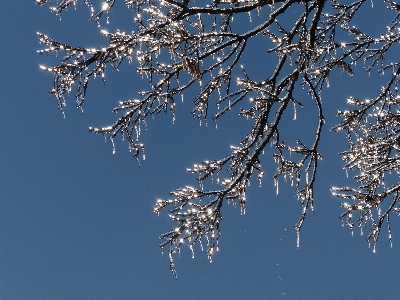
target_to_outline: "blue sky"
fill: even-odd
[[[296,236],[293,226],[300,214],[300,207],[289,185],[280,184],[280,193],[277,197],[272,181],[273,169],[266,169],[262,188],[252,185],[249,190],[245,216],[240,216],[240,209],[225,205],[222,211],[220,250],[209,264],[205,254],[196,249],[193,260],[189,248],[183,248],[176,262],[178,281],[171,275],[167,256],[157,247],[159,234],[173,228],[164,211],[159,217],[151,211],[156,198],[168,197],[169,192],[186,184],[195,185],[195,178],[185,172],[186,168],[205,159],[220,158],[229,152],[229,145],[238,143],[245,133],[246,122],[235,116],[220,120],[217,131],[213,126],[200,126],[191,114],[192,103],[187,95],[183,104],[178,105],[176,123],[172,124],[170,115],[163,115],[149,122],[149,129],[143,133],[142,139],[146,146],[146,160],[141,162],[140,169],[128,152],[126,143],[117,140],[117,153],[113,155],[110,143],[88,132],[87,127],[109,125],[116,116],[110,112],[118,101],[132,98],[143,87],[132,66],[122,65],[120,73],[108,71],[106,87],[97,79],[89,88],[83,114],[75,108],[74,97],[67,98],[66,119],[57,109],[57,102],[47,93],[52,85],[52,77],[39,69],[39,64],[51,65],[60,58],[37,56],[36,50],[41,49],[35,33],[39,31],[57,40],[78,45],[98,47],[103,44],[96,25],[88,23],[88,12],[86,6],[79,6],[77,11],[71,10],[60,19],[49,12],[47,7],[40,8],[32,1],[3,1],[0,5],[1,60],[0,64],[1,134],[0,280],[0,299],[174,299],[179,296],[194,299],[339,299],[393,299],[398,292],[400,261],[400,221],[392,219],[393,249],[387,241],[387,231],[382,231],[376,254],[368,247],[365,237],[355,230],[353,238],[348,228],[343,228],[338,217],[341,213],[340,200],[330,196],[329,188],[333,186],[354,185],[341,168],[342,163],[337,153],[347,147],[343,135],[330,132],[329,128],[340,121],[335,116],[336,109],[343,108],[349,95],[372,96],[376,90],[377,78],[368,77],[359,70],[353,78],[337,71],[324,95],[326,123],[321,151],[325,158],[321,163],[316,188],[315,214],[308,215],[301,234],[301,247],[296,249]],[[287,130],[292,130],[293,126],[306,126],[312,118],[306,108],[298,112],[298,123],[289,123]],[[115,13],[110,16],[111,26],[118,27]]]

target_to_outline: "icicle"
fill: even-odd
[[[388,214],[386,218],[387,220],[388,234],[388,238],[390,243],[390,247],[393,248],[392,240],[392,236],[390,226],[389,216]]]
[[[112,154],[114,155],[116,152],[115,143],[114,145],[114,140],[112,139],[110,139],[112,143],[112,149],[113,147]]]
[[[204,250],[201,238],[200,238],[199,242],[200,244],[201,252],[204,252]],[[192,249],[192,258],[194,258],[193,247]],[[191,246],[192,248],[192,245]]]
[[[296,108],[296,104],[297,103],[293,102],[294,108],[294,115],[293,120],[296,120],[297,116]]]
[[[257,6],[257,13],[259,17],[262,17],[261,9],[260,6]]]
[[[300,230],[298,229],[296,229],[297,240],[296,243],[297,248],[301,247],[300,246]]]

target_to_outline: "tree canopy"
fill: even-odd
[[[107,69],[118,69],[124,61],[135,66],[137,71],[149,85],[147,90],[139,91],[135,98],[119,102],[113,110],[118,116],[114,123],[105,127],[89,127],[89,131],[107,136],[114,146],[114,137],[121,135],[126,137],[130,153],[139,161],[144,150],[140,136],[147,119],[169,111],[175,119],[175,109],[183,97],[193,100],[193,116],[206,123],[210,115],[215,124],[226,114],[235,112],[251,122],[250,130],[225,157],[195,164],[186,171],[197,176],[199,187],[186,186],[173,191],[170,199],[158,199],[153,209],[157,214],[168,208],[169,218],[176,222],[176,228],[161,235],[160,248],[168,247],[171,271],[176,275],[173,256],[179,252],[181,245],[187,245],[193,250],[193,245],[205,239],[207,256],[211,259],[218,246],[222,216],[221,207],[226,203],[238,204],[244,214],[247,199],[246,192],[253,177],[261,183],[264,175],[262,160],[267,159],[265,153],[272,154],[276,169],[272,179],[278,191],[279,178],[291,182],[302,208],[299,219],[294,226],[298,237],[308,211],[313,210],[318,161],[323,158],[319,148],[325,121],[322,97],[336,68],[346,76],[355,76],[355,69],[364,68],[368,74],[385,79],[384,86],[376,86],[376,93],[368,99],[349,97],[346,102],[354,107],[337,112],[341,120],[332,130],[343,133],[348,142],[348,150],[341,153],[344,163],[343,168],[352,174],[356,187],[331,187],[332,194],[343,199],[343,212],[340,217],[350,229],[357,227],[368,229],[367,241],[375,247],[381,229],[386,221],[391,243],[390,215],[400,215],[400,134],[400,97],[398,90],[400,75],[399,47],[400,35],[399,19],[400,5],[391,0],[385,0],[385,14],[391,15],[384,32],[377,34],[352,24],[364,10],[369,10],[372,22],[381,12],[369,1],[301,0],[216,0],[212,1],[136,0],[123,0],[135,17],[132,32],[108,31],[109,14],[117,0],[106,0],[98,7],[89,0],[82,0],[90,8],[90,20],[101,26],[100,33],[108,42],[100,49],[61,43],[43,33],[37,33],[39,40],[46,48],[39,50],[39,54],[63,53],[60,64],[40,67],[54,76],[54,85],[50,93],[57,99],[58,107],[62,112],[68,94],[76,87],[75,95],[78,108],[82,108],[90,81],[98,76],[104,80]],[[282,129],[289,113],[294,120],[293,110],[304,107],[302,103],[305,98],[312,100],[317,112],[315,127],[306,130],[312,142],[290,136]],[[265,65],[263,74],[255,74],[241,62],[248,53]],[[79,1],[75,0],[60,0],[49,10],[58,16]],[[35,0],[41,6],[50,0]]]

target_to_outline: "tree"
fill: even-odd
[[[356,63],[361,62],[366,71],[385,79],[386,83],[368,101],[350,97],[347,102],[354,107],[337,112],[343,120],[331,130],[344,133],[350,149],[341,153],[345,170],[353,172],[357,187],[332,187],[332,194],[348,201],[342,203],[344,211],[340,217],[351,230],[355,227],[353,214],[356,214],[357,227],[368,229],[367,241],[375,248],[382,225],[386,221],[391,243],[390,216],[394,214],[400,215],[400,134],[400,97],[398,90],[400,75],[400,63],[395,55],[400,41],[399,20],[400,5],[391,0],[384,0],[393,19],[387,22],[386,32],[375,36],[351,24],[363,9],[376,9],[370,1],[360,0],[345,4],[332,0],[215,0],[201,6],[199,2],[185,0],[124,0],[125,4],[134,13],[136,26],[132,32],[100,30],[101,35],[108,39],[108,45],[100,49],[73,46],[58,42],[44,34],[37,33],[40,43],[47,46],[38,54],[65,53],[60,63],[52,67],[41,66],[42,70],[52,73],[54,77],[54,86],[50,93],[57,99],[59,110],[63,110],[66,95],[70,93],[73,85],[77,83],[76,102],[81,110],[90,80],[98,76],[103,78],[107,68],[118,68],[125,61],[136,64],[138,73],[148,80],[148,91],[138,91],[138,99],[122,101],[112,110],[120,115],[109,127],[89,127],[90,132],[99,133],[109,138],[114,147],[114,138],[119,135],[126,136],[130,152],[137,161],[145,146],[140,141],[141,126],[146,126],[146,118],[170,111],[173,118],[178,99],[184,96],[193,98],[194,106],[192,113],[201,122],[206,122],[210,110],[215,107],[214,122],[239,107],[238,113],[252,122],[251,128],[238,146],[231,146],[231,152],[223,158],[196,164],[187,171],[196,175],[200,187],[185,186],[172,192],[172,200],[156,200],[154,211],[159,214],[164,208],[169,208],[169,218],[178,224],[174,229],[161,235],[160,248],[168,247],[171,272],[176,275],[174,256],[185,243],[193,250],[193,245],[206,239],[209,260],[218,249],[222,205],[226,202],[240,205],[241,211],[245,213],[247,187],[254,176],[260,183],[264,174],[261,162],[261,154],[270,151],[277,166],[273,179],[277,189],[280,176],[291,182],[302,207],[301,215],[294,226],[299,247],[299,234],[308,211],[313,209],[318,160],[323,156],[318,152],[324,123],[322,93],[329,84],[329,79],[337,68],[347,76],[353,76]],[[287,133],[281,129],[287,114],[293,114],[287,107],[302,108],[301,99],[311,98],[317,112],[316,127],[306,132],[314,137],[310,143],[289,136],[289,142],[285,142]],[[250,46],[253,40],[261,41],[261,52],[271,62],[263,74],[254,74],[240,64],[247,53],[260,50]],[[114,6],[116,0],[105,0],[97,11],[91,0],[82,0],[90,9],[90,20],[99,24]],[[77,0],[61,0],[49,9],[57,15],[77,4]],[[203,183],[214,178],[213,189],[204,188]],[[41,6],[50,0],[35,0]],[[196,97],[190,96],[196,90]]]

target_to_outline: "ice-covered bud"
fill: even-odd
[[[109,9],[109,3],[107,2],[103,2],[102,5],[102,10],[105,11]]]

